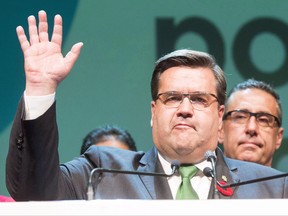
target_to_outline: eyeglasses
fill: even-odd
[[[190,93],[186,93],[188,94],[172,91],[170,92],[166,92],[158,94],[157,97],[165,106],[173,108],[177,108],[181,104],[185,97],[187,97],[191,103],[194,109],[199,110],[203,110],[208,107],[214,102],[218,101],[218,99],[216,95],[209,93],[198,92]]]
[[[246,110],[242,110],[238,109],[240,110],[233,110],[228,112],[223,116],[223,120],[227,120],[230,115],[231,122],[232,121],[238,124],[246,124],[252,115],[253,116],[255,117],[258,124],[263,127],[274,127],[276,122],[279,127],[281,126],[281,123],[279,119],[275,116],[271,114],[263,112],[256,113],[250,112]]]

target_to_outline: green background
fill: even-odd
[[[0,92],[1,96],[0,111],[0,194],[8,195],[5,184],[5,163],[8,147],[11,125],[19,99],[23,92],[25,83],[23,67],[23,55],[18,42],[15,29],[17,25],[22,25],[27,31],[27,16],[36,15],[42,8],[48,13],[51,31],[54,15],[61,14],[63,18],[64,32],[63,53],[66,54],[74,43],[81,41],[85,43],[80,56],[70,75],[60,86],[57,92],[57,115],[60,134],[60,143],[59,148],[61,162],[65,162],[79,155],[81,143],[84,136],[95,127],[109,123],[114,123],[129,130],[136,142],[139,150],[148,150],[152,145],[150,122],[150,78],[156,59],[166,53],[179,48],[188,48],[205,51],[214,55],[225,71],[228,83],[228,91],[235,84],[248,78],[252,77],[269,82],[274,86],[279,93],[283,104],[283,127],[287,128],[288,95],[287,73],[288,25],[288,1],[282,0],[243,0],[239,1],[229,0],[145,0],[84,0],[40,1],[17,0],[2,2],[1,13],[1,35],[0,46],[1,79]],[[287,129],[283,143],[275,158],[273,166],[281,171],[288,171],[287,160]]]

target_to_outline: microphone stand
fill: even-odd
[[[211,163],[212,171],[212,175],[210,172],[211,177],[213,178],[214,188],[214,193],[213,195],[214,199],[219,199],[219,192],[217,188],[218,181],[217,180],[216,164],[215,160],[216,162],[216,157],[213,152],[209,151],[207,151],[204,156],[205,156],[206,160],[210,162]]]
[[[220,183],[217,184],[220,186],[220,187],[225,189],[226,188],[238,186],[247,184],[254,183],[258,182],[265,181],[273,179],[280,178],[288,176],[288,173],[282,173],[284,174],[280,174],[272,176],[271,176],[255,179],[245,181],[236,183],[232,183],[227,185],[223,185]]]
[[[217,188],[217,178],[216,171],[215,162],[211,162],[212,166],[212,169],[214,173],[215,177],[213,180],[214,184],[214,199],[219,199],[219,192]]]
[[[180,165],[178,161],[173,161],[171,164],[172,171],[171,174],[162,173],[144,172],[139,171],[123,170],[112,169],[102,168],[95,168],[91,171],[88,184],[87,195],[87,199],[89,200],[93,200],[94,196],[94,192],[92,182],[92,178],[95,172],[96,173],[110,173],[125,174],[142,175],[151,176],[166,177],[170,177],[174,175],[179,168]]]

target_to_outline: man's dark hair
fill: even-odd
[[[211,69],[214,74],[216,81],[216,88],[217,96],[219,100],[219,104],[222,105],[225,103],[226,95],[226,90],[227,86],[226,81],[223,70],[219,66],[216,62],[213,56],[207,53],[203,52],[186,49],[181,49],[183,50],[178,50],[170,53],[160,58],[156,63],[153,73],[150,85],[151,91],[152,100],[156,102],[159,88],[159,80],[162,73],[166,70],[173,67],[181,67],[181,66],[185,67],[196,68],[200,67],[207,68]]]
[[[92,145],[97,145],[97,143],[98,143],[113,139],[121,142],[127,145],[128,148],[133,151],[137,151],[137,148],[135,143],[134,140],[131,135],[127,130],[123,129],[116,125],[104,125],[106,126],[99,127],[93,130],[87,134],[83,140],[80,153],[82,154]]]
[[[259,89],[264,91],[274,97],[277,103],[279,108],[278,111],[278,117],[280,125],[278,126],[281,126],[282,122],[282,107],[279,94],[275,91],[273,87],[269,84],[259,80],[256,80],[253,78],[246,80],[236,85],[229,91],[226,102],[225,101],[225,106],[226,108],[229,104],[230,100],[229,100],[232,94],[239,91],[249,89]]]

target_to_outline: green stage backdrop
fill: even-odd
[[[228,83],[228,90],[235,84],[248,78],[252,77],[266,81],[272,84],[280,94],[283,104],[284,115],[285,139],[275,158],[274,167],[283,171],[288,171],[287,161],[288,101],[288,63],[287,59],[288,43],[288,1],[282,0],[243,0],[239,1],[229,0],[141,0],[61,0],[39,1],[15,0],[2,2],[1,13],[1,38],[0,43],[1,79],[0,92],[1,96],[0,111],[1,116],[0,133],[0,194],[8,195],[5,184],[5,162],[8,149],[9,135],[11,125],[19,99],[23,92],[24,86],[23,56],[16,35],[15,29],[17,25],[23,25],[27,31],[27,17],[32,14],[36,15],[40,9],[46,10],[48,14],[51,28],[54,15],[58,13],[63,16],[64,26],[64,39],[63,48],[65,55],[73,44],[80,41],[84,42],[82,53],[69,77],[61,84],[57,93],[57,115],[60,134],[60,143],[59,148],[61,162],[65,162],[79,155],[82,140],[86,133],[96,127],[108,123],[114,123],[129,130],[137,143],[137,149],[147,151],[152,145],[150,122],[150,79],[155,60],[164,54],[178,48],[190,48],[209,52],[213,54],[226,72]]]

